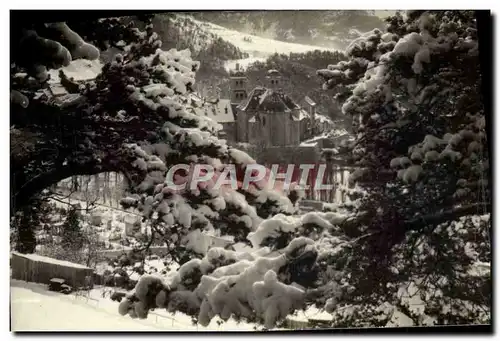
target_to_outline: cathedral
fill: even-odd
[[[310,115],[289,97],[282,89],[283,80],[278,70],[268,70],[265,86],[257,87],[247,94],[247,79],[242,72],[231,77],[231,105],[236,118],[236,126],[234,140],[241,143],[247,143],[264,147],[273,146],[296,146],[307,137],[311,121]]]

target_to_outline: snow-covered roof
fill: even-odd
[[[226,99],[219,99],[214,103],[209,102],[205,102],[200,106],[191,106],[191,110],[197,115],[207,117],[219,123],[228,123],[235,122],[235,119],[230,100]]]
[[[135,223],[141,220],[136,216],[131,215],[127,215],[124,217],[124,221],[127,223]]]
[[[306,103],[312,106],[316,106],[316,104],[309,96],[305,96],[304,101],[305,99]]]
[[[60,83],[59,71],[62,70],[68,78],[72,78],[76,81],[83,81],[95,79],[101,72],[103,64],[98,60],[94,60],[78,59],[72,61],[68,66],[58,69],[49,70],[50,79],[47,83]]]
[[[318,142],[317,141],[315,142],[306,142],[308,141],[300,143],[300,146],[307,147],[314,147],[318,146]]]
[[[243,102],[242,102],[238,108],[243,111],[261,111],[284,112],[288,112],[294,109],[299,109],[299,106],[287,95],[279,91],[276,91],[262,87],[256,87],[250,94],[248,98]]]
[[[309,113],[305,110],[304,109],[300,109],[298,113],[298,116],[293,116],[293,120],[296,121],[302,121],[304,119],[309,118]]]
[[[35,254],[23,254],[13,251],[12,254],[13,255],[24,258],[34,261],[36,261],[53,264],[70,267],[75,268],[87,269],[91,270],[91,269],[87,267],[80,264],[70,262],[47,257]]]
[[[329,123],[333,124],[334,122],[328,117],[324,115],[318,114],[315,116],[315,120],[319,121],[321,123]]]
[[[335,155],[339,154],[339,150],[336,148],[322,148],[322,153],[324,154],[329,153],[327,154]]]
[[[61,84],[57,83],[58,84],[52,84],[50,85],[50,89],[51,93],[55,96],[59,96],[64,95],[68,93],[66,89]]]
[[[301,143],[302,146],[307,146],[325,139],[332,139],[336,140],[340,138],[347,138],[352,136],[347,131],[347,130],[343,128],[339,128],[341,129],[333,129],[326,131],[321,134],[311,138]]]

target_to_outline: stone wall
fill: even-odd
[[[292,118],[292,114],[288,112],[272,112],[238,111],[236,121],[236,142],[246,142],[258,145],[271,146],[289,146],[298,145],[303,139],[307,131],[307,125],[305,121],[297,121]],[[256,118],[250,122],[248,121],[257,115],[259,115],[260,119]]]
[[[262,148],[252,146],[244,149],[245,151],[259,163],[264,164],[272,164],[276,163],[281,164],[315,164],[320,162],[321,158],[320,149],[315,146],[274,146]]]
[[[247,142],[249,141],[248,130],[248,124],[249,116],[247,112],[242,111],[238,110],[236,117],[236,141],[241,142]]]
[[[221,138],[225,139],[228,141],[236,141],[237,134],[236,130],[236,126],[235,122],[228,122],[226,123],[221,123],[222,127],[223,125],[223,130],[224,134],[221,135]]]

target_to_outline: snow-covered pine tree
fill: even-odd
[[[247,237],[259,251],[242,253],[214,248],[201,260],[193,260],[183,265],[175,275],[168,278],[142,277],[136,288],[120,306],[120,313],[143,318],[151,308],[165,307],[171,311],[182,311],[195,317],[204,325],[217,315],[224,319],[231,317],[263,322],[268,329],[292,312],[309,304],[315,304],[333,313],[332,326],[372,326],[399,325],[404,317],[414,325],[464,323],[488,323],[490,319],[490,254],[489,229],[490,195],[485,183],[488,158],[486,148],[475,21],[473,12],[435,12],[431,13],[409,13],[406,20],[399,16],[390,18],[389,32],[374,31],[353,43],[348,52],[351,60],[318,72],[327,80],[327,87],[335,86],[342,80],[350,85],[343,112],[361,118],[357,148],[354,153],[360,170],[353,178],[361,183],[366,193],[358,200],[359,209],[346,216],[339,213],[311,213],[298,217],[275,216],[260,223]],[[390,170],[392,165],[401,168],[398,172]]]
[[[107,151],[118,149],[109,142],[117,139],[108,139],[106,134],[97,134],[97,138],[93,138],[88,130],[99,131],[100,117],[89,117],[85,111],[86,96],[81,96],[75,101],[70,101],[60,104],[36,92],[47,86],[48,69],[66,66],[73,60],[78,58],[95,59],[99,57],[99,50],[86,41],[106,49],[111,46],[119,48],[137,41],[141,36],[140,32],[127,17],[128,24],[117,18],[110,18],[69,24],[61,23],[35,26],[25,22],[15,24],[17,29],[13,31],[11,55],[11,143],[19,148],[11,154],[11,215],[28,204],[32,198],[40,194],[42,190],[68,177],[85,174],[93,175],[107,169],[111,171],[121,170],[121,166],[111,166],[105,158],[99,162],[82,151],[89,147],[88,139],[93,140],[91,148],[102,148],[100,152],[94,152],[103,156]],[[62,83],[70,93],[77,93],[81,90],[79,84],[67,79],[61,69]],[[135,133],[130,130],[123,134],[127,138],[131,138]],[[109,122],[102,127],[107,133],[113,122]],[[114,131],[123,131],[118,124]],[[143,131],[136,128],[136,133]],[[75,31],[69,27],[76,27]]]
[[[476,21],[474,11],[409,11],[406,20],[399,14],[387,19],[387,31],[374,30],[353,41],[347,50],[349,60],[317,72],[325,79],[325,88],[343,87],[343,113],[354,117],[357,123],[358,140],[353,151],[358,169],[350,178],[361,184],[366,193],[360,201],[357,218],[344,227],[350,236],[359,236],[360,240],[353,244],[353,254],[347,265],[352,292],[342,300],[342,305],[355,305],[349,309],[337,309],[340,325],[386,324],[394,314],[394,308],[408,316],[414,325],[490,323],[491,277],[489,266],[491,259],[490,225],[491,197],[489,182],[489,162],[486,137]],[[387,303],[386,311],[375,311],[383,303]]]
[[[168,279],[144,276],[134,292],[120,307],[120,313],[144,317],[151,308],[167,307],[172,311],[181,311],[196,317],[203,324],[209,323],[213,316],[220,315],[224,320],[232,316],[261,322],[270,328],[306,303],[306,287],[317,287],[318,260],[339,252],[347,243],[337,225],[346,218],[338,213],[312,213],[300,217],[289,216],[296,211],[290,200],[281,193],[262,188],[214,190],[201,187],[181,193],[173,193],[165,187],[165,175],[168,168],[180,164],[209,164],[222,171],[231,163],[243,168],[256,162],[244,153],[227,145],[216,137],[219,126],[209,119],[192,114],[187,109],[198,63],[191,60],[189,51],[160,51],[155,34],[149,26],[143,39],[103,68],[103,73],[96,79],[96,88],[89,89],[87,96],[95,103],[92,109],[131,126],[135,122],[152,122],[142,142],[128,144],[124,150],[129,151],[135,172],[126,171],[131,188],[129,195],[121,201],[124,205],[138,208],[151,223],[155,232],[161,234],[172,246],[172,253],[180,251],[182,245],[200,255],[181,266],[176,275]],[[255,247],[255,252],[243,253],[211,247],[205,234],[231,236],[235,241],[243,241]],[[336,288],[334,283],[325,278],[330,291]],[[321,237],[321,247],[313,245]],[[323,271],[329,266],[322,263]]]
[[[122,201],[124,205],[138,207],[154,226],[168,224],[165,239],[170,240],[179,240],[192,230],[214,230],[213,224],[223,234],[229,234],[241,239],[264,218],[277,213],[292,213],[294,208],[289,199],[276,192],[255,189],[241,192],[229,191],[224,198],[215,193],[200,189],[179,195],[162,189],[167,168],[179,164],[210,164],[220,170],[227,163],[235,163],[244,167],[249,163],[256,163],[248,155],[227,146],[224,140],[219,140],[216,136],[219,126],[211,120],[188,112],[185,106],[189,101],[196,70],[199,64],[190,59],[189,51],[159,50],[161,43],[149,25],[137,44],[133,44],[127,48],[125,54],[116,56],[116,60],[104,66],[102,74],[97,77],[95,86],[84,91],[88,113],[93,117],[101,117],[103,125],[112,121],[114,126],[120,123],[132,130],[135,124],[143,127],[143,136],[136,133],[132,140],[121,148],[122,155],[128,155],[131,165],[128,170],[121,169],[127,176],[132,189],[130,195]],[[101,129],[95,133],[109,133],[112,140],[115,133]],[[206,247],[194,246],[202,253],[206,252]]]

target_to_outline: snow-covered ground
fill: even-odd
[[[67,295],[49,292],[44,285],[11,280],[11,331],[18,331],[134,331],[161,330],[160,326],[156,326],[121,316],[117,312],[113,312],[100,305],[98,301],[89,300],[88,303],[74,295]]]
[[[160,309],[150,313],[147,319],[133,319],[128,316],[121,316],[118,312],[118,303],[110,300],[108,295],[103,297],[103,288],[97,288],[84,295],[66,295],[48,291],[46,285],[15,280],[11,280],[11,292],[10,296],[11,314],[11,331],[149,331],[153,332],[158,331],[251,331],[255,330],[256,325],[242,322],[238,323],[232,319],[220,324],[221,320],[214,318],[208,327],[193,324],[190,317],[181,313],[172,314]],[[323,320],[327,321],[332,315],[312,307],[305,311],[301,311],[290,317],[292,321],[306,321],[310,319]],[[396,310],[387,326],[397,326],[401,327],[412,326],[413,322],[407,316]],[[416,308],[421,305],[416,302],[410,305]]]
[[[219,326],[215,318],[208,327],[193,325],[189,316],[182,314],[171,315],[164,310],[152,312],[145,320],[133,319],[128,316],[120,316],[118,312],[118,303],[102,297],[102,289],[98,288],[91,290],[88,297],[74,294],[66,295],[48,291],[46,285],[15,280],[11,280],[11,331],[149,331],[153,332],[164,331],[246,331],[254,330],[254,325],[230,320]]]

